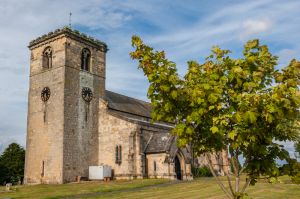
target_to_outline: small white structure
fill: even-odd
[[[6,186],[6,191],[10,191],[12,186],[12,183],[7,183]]]
[[[103,165],[99,166],[89,166],[89,180],[103,180],[105,178],[111,178],[112,174],[112,170],[110,166],[106,165]]]

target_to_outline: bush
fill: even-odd
[[[193,175],[195,178],[200,177],[211,177],[213,176],[209,168],[205,166],[204,167],[194,168],[192,170]]]
[[[299,162],[295,162],[297,163],[294,163],[293,167],[293,171],[291,177],[292,182],[296,184],[300,184],[300,164]]]
[[[296,159],[292,159],[292,158],[287,160],[288,162],[288,163],[283,165],[280,169],[280,174],[283,175],[287,175],[291,176],[291,178],[292,182],[296,184],[300,184],[300,164]]]
[[[298,172],[297,175],[292,176],[291,178],[292,182],[296,184],[300,184],[300,172]]]

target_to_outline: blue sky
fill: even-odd
[[[108,43],[109,50],[107,56],[107,89],[141,99],[146,100],[147,82],[141,71],[137,70],[137,64],[130,59],[129,54],[131,50],[131,36],[135,34],[140,36],[145,42],[159,50],[165,50],[169,58],[177,63],[180,74],[184,75],[186,68],[186,61],[191,59],[201,61],[210,53],[210,48],[214,45],[219,45],[223,48],[232,50],[235,57],[239,57],[243,45],[248,39],[258,38],[270,47],[271,52],[279,56],[279,68],[287,64],[291,58],[300,59],[300,0],[250,0],[246,1],[226,0],[221,1],[205,0],[198,1],[192,0],[147,0],[68,0],[0,0],[0,94],[0,149],[15,140],[25,146],[28,83],[29,69],[29,51],[27,47],[29,41],[48,32],[69,24],[69,12],[72,12],[72,27]]]

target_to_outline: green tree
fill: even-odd
[[[23,179],[24,173],[25,152],[25,151],[20,145],[16,143],[13,143],[8,146],[0,157],[0,183],[8,182],[15,183]]]
[[[260,45],[258,40],[252,40],[245,44],[242,58],[236,59],[229,57],[230,50],[223,50],[218,47],[213,47],[211,55],[207,57],[203,64],[196,61],[187,61],[188,69],[185,77],[180,77],[177,72],[176,64],[166,58],[164,51],[155,51],[150,47],[144,44],[138,36],[132,36],[132,46],[136,49],[129,55],[140,63],[138,68],[142,69],[150,84],[148,94],[153,107],[152,116],[154,121],[162,120],[175,123],[175,127],[172,132],[178,137],[178,146],[192,145],[196,154],[225,150],[229,151],[231,163],[234,169],[233,174],[235,183],[234,187],[231,173],[227,175],[230,190],[227,190],[221,181],[217,180],[220,186],[229,198],[242,198],[249,184],[254,185],[261,174],[274,180],[279,173],[276,163],[276,159],[287,159],[290,154],[276,141],[296,140],[299,135],[299,123],[296,122],[299,115],[300,95],[298,86],[300,82],[300,63],[295,60],[291,61],[289,65],[280,71],[276,70],[277,58],[270,53],[266,45]],[[243,172],[247,174],[246,183],[241,187],[240,176]],[[241,167],[239,167],[241,155],[245,160]],[[218,177],[210,166],[211,171],[218,180]]]

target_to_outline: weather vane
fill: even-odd
[[[71,22],[72,12],[70,12],[69,15],[69,27],[72,28],[71,26]]]

